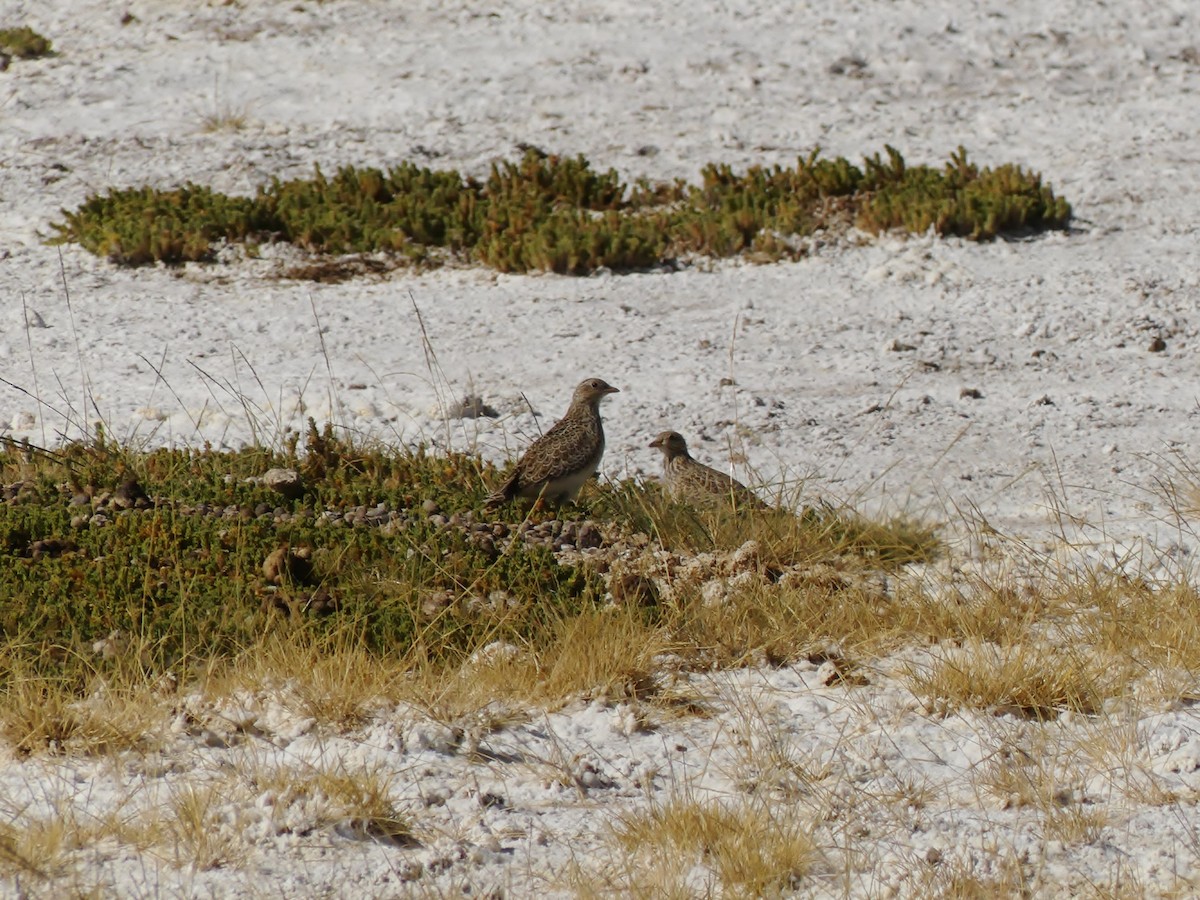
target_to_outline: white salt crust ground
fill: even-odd
[[[666,426],[683,432],[703,460],[767,482],[803,480],[805,492],[947,522],[947,535],[967,534],[982,520],[1040,550],[1099,564],[1124,556],[1151,573],[1188,569],[1196,534],[1164,483],[1180,483],[1197,436],[1198,148],[1195,138],[1200,13],[1187,2],[845,3],[505,3],[264,2],[226,5],[9,0],[0,25],[28,24],[54,41],[56,57],[14,63],[0,77],[0,410],[3,433],[47,444],[100,419],[118,439],[231,445],[278,438],[310,415],[396,442],[468,445],[498,459],[518,450],[537,429],[522,392],[548,422],[559,415],[576,380],[598,374],[623,389],[606,407],[608,477],[654,472],[648,440]],[[1154,892],[1191,878],[1196,858],[1196,717],[1191,711],[1136,708],[1042,727],[988,715],[923,716],[885,663],[869,688],[819,687],[804,668],[734,673],[699,686],[733,711],[626,735],[603,703],[543,716],[489,738],[518,759],[481,764],[455,748],[413,738],[408,712],[388,711],[358,734],[254,738],[223,750],[185,733],[172,736],[162,759],[9,761],[0,774],[10,819],[65,803],[86,816],[125,804],[147,804],[250,753],[299,765],[318,756],[389,767],[397,797],[444,839],[420,848],[383,847],[330,829],[279,831],[269,801],[231,794],[213,825],[246,851],[234,864],[198,872],[151,852],[106,845],[82,849],[68,883],[125,894],[390,894],[500,885],[515,895],[560,888],[566,862],[598,863],[596,831],[617,812],[684,790],[738,798],[736,714],[755,695],[767,711],[761,727],[802,757],[831,766],[815,794],[843,794],[868,833],[826,829],[827,875],[800,883],[800,894],[872,896],[914,888],[929,848],[983,876],[1008,855],[1026,861],[1039,893],[1073,895],[1083,883]],[[676,272],[570,279],[457,270],[322,285],[274,279],[276,259],[130,271],[42,240],[59,211],[106,187],[195,181],[246,193],[269,178],[412,160],[479,174],[523,141],[638,177],[695,179],[704,162],[789,164],[815,146],[854,158],[892,143],[912,162],[940,162],[961,142],[982,163],[1018,162],[1039,171],[1076,209],[1072,232],[984,245],[922,236],[834,243],[793,264],[758,267],[727,262]],[[981,760],[1034,732],[1082,765],[1067,800],[1109,814],[1097,837],[1080,846],[1056,847],[1035,812],[990,803],[978,781]],[[586,790],[549,788],[539,763],[554,747],[564,760],[586,760],[603,776]],[[508,414],[501,420],[445,425],[438,404],[472,390]],[[870,800],[908,775],[932,789],[932,802],[912,813]],[[1119,767],[1072,752],[1099,729],[1117,738]],[[243,114],[243,130],[206,133],[206,117]],[[426,365],[414,303],[441,365],[436,379]],[[1149,805],[1142,777],[1184,799]],[[502,805],[479,805],[480,784],[506,798]],[[280,712],[283,734],[305,730]]]

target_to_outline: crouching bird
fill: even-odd
[[[604,397],[620,391],[599,378],[587,378],[576,387],[566,414],[545,433],[531,444],[501,486],[486,499],[486,507],[493,507],[516,498],[541,499],[552,504],[575,500],[584,484],[597,470],[605,449],[605,441],[599,406]]]
[[[722,497],[736,505],[759,509],[765,508],[765,504],[748,488],[739,481],[692,458],[688,450],[685,439],[676,431],[663,431],[648,446],[662,451],[664,470],[663,481],[669,492],[678,499],[694,502],[712,502]]]

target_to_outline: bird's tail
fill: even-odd
[[[517,492],[517,484],[518,480],[516,471],[513,471],[501,486],[491,493],[486,499],[484,505],[485,509],[491,509],[499,506],[513,499]]]

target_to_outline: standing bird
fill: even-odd
[[[559,504],[566,500],[574,501],[583,485],[597,470],[605,448],[605,440],[598,406],[604,397],[620,391],[599,378],[588,378],[576,387],[566,414],[545,433],[531,444],[503,484],[487,498],[486,506],[492,507],[518,497],[530,499],[544,498],[547,503]]]
[[[712,501],[721,497],[738,505],[762,509],[766,506],[753,492],[731,476],[698,462],[690,456],[685,440],[677,431],[663,431],[647,446],[658,449],[663,453],[664,469],[663,480],[671,494],[679,498],[695,502]]]

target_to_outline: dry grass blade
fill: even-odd
[[[995,900],[999,898],[1029,898],[1034,895],[1030,887],[1031,876],[1026,872],[1018,858],[1007,856],[1000,859],[994,874],[982,877],[969,865],[956,860],[941,863],[935,867],[926,867],[914,884],[915,896],[927,897],[931,900]]]
[[[34,859],[45,861],[49,856],[36,855],[36,849],[29,846],[31,836],[26,829],[19,829],[9,824],[0,824],[0,872],[8,871],[18,874],[25,874],[43,878],[48,875],[43,862],[35,864]]]

